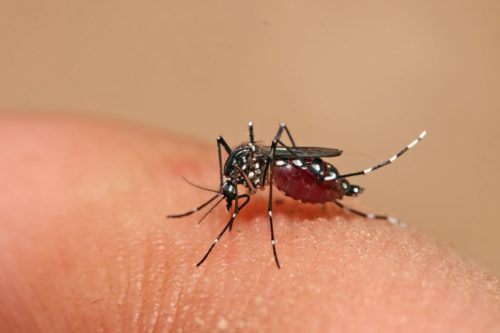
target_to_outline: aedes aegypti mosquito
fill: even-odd
[[[219,199],[202,218],[200,222],[222,201],[226,199],[226,208],[229,213],[234,204],[233,213],[225,226],[215,239],[204,256],[197,264],[198,267],[205,261],[219,240],[227,230],[231,230],[234,221],[240,211],[248,204],[251,194],[255,194],[257,189],[263,190],[268,184],[269,188],[268,209],[271,237],[271,243],[276,264],[280,268],[276,247],[273,223],[272,207],[273,185],[286,195],[296,200],[306,203],[325,203],[332,202],[349,212],[370,219],[381,219],[393,224],[400,224],[399,220],[395,217],[364,212],[350,208],[340,201],[344,196],[356,196],[363,192],[363,187],[351,184],[346,178],[366,174],[392,163],[424,138],[426,131],[422,132],[418,137],[395,155],[381,163],[369,168],[355,172],[342,174],[331,164],[322,160],[322,158],[341,156],[342,150],[333,148],[311,147],[297,146],[285,123],[281,123],[270,147],[255,142],[252,121],[248,125],[249,131],[249,142],[241,144],[232,150],[222,136],[217,137],[217,142],[219,162],[220,186],[218,190],[209,189],[186,181],[197,188],[215,193],[207,202],[185,213],[166,216],[170,218],[178,218],[190,215],[204,208],[218,198]],[[287,145],[280,140],[284,131],[292,146]],[[237,185],[242,185],[246,187],[248,193],[239,194]],[[223,164],[222,159],[222,149],[226,150],[228,157]]]

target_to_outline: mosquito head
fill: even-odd
[[[226,207],[228,211],[229,211],[232,205],[232,202],[237,199],[237,195],[236,190],[237,192],[237,186],[233,179],[228,179],[223,183],[222,190],[222,194],[224,198],[225,198],[227,203]]]
[[[222,190],[222,194],[225,198],[232,199],[232,200],[236,199],[237,194],[236,193],[236,186],[237,186],[233,180],[232,179],[228,179],[223,183]]]

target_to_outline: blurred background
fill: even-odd
[[[346,154],[333,162],[343,171],[364,169],[389,157],[426,129],[429,135],[422,143],[392,166],[355,180],[368,189],[360,200],[376,212],[393,214],[453,247],[500,277],[499,165],[500,121],[500,1],[419,1],[411,2],[377,1],[352,2],[348,1],[122,1],[2,0],[0,6],[0,109],[6,112],[54,112],[77,115],[99,115],[150,125],[212,142],[215,155],[215,137],[221,133],[233,145],[247,139],[246,123],[253,119],[258,139],[269,142],[281,121],[286,121],[299,144],[342,148]]]

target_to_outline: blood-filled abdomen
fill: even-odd
[[[333,201],[335,199],[341,199],[345,193],[339,181],[337,180],[333,180],[321,181],[312,171],[307,168],[294,165],[291,160],[283,165],[277,165],[273,166],[273,181],[276,187],[287,196],[305,203],[324,203]]]

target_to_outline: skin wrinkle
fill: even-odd
[[[112,287],[116,290],[118,310],[116,314],[118,318],[118,324],[122,326],[122,331],[126,331],[131,328],[126,324],[128,319],[136,316],[142,312],[136,309],[142,303],[140,298],[135,296],[140,293],[141,281],[142,270],[141,265],[144,259],[143,248],[142,244],[145,236],[143,231],[135,227],[137,218],[132,215],[134,213],[125,205],[126,209],[121,209],[113,214],[113,219],[119,221],[115,231],[112,231],[113,235],[111,241],[115,238],[114,244],[119,244],[113,254],[114,267],[111,269],[119,274],[113,274],[113,279],[117,279],[121,282]],[[130,249],[134,249],[130,256]],[[122,285],[124,290],[119,291]],[[134,198],[132,202],[136,201]]]
[[[139,296],[133,296],[129,285],[126,298],[132,298],[130,299],[141,298],[136,302],[134,301],[130,304],[137,304],[136,308],[131,310],[136,319],[136,324],[142,327],[150,325],[150,319],[144,319],[150,316],[143,316],[149,308],[149,299],[157,296],[151,294],[148,287],[139,291],[140,290],[135,290],[135,295],[141,295]],[[146,237],[146,240],[135,240],[136,243],[126,246],[129,248],[145,248],[146,252],[142,255],[139,256],[145,259],[141,260],[143,267],[140,271],[146,272],[144,279],[146,286],[150,286],[154,284],[147,280],[155,279],[153,278],[156,273],[153,266],[157,259],[152,258],[153,256],[148,252],[152,251],[149,246],[152,232],[147,231],[145,236],[139,236],[142,237]],[[144,219],[144,224],[149,225],[148,219]],[[133,274],[137,277],[138,272]],[[151,180],[147,179],[146,184]],[[145,304],[140,306],[140,309],[138,304]]]
[[[110,275],[108,276],[114,276],[118,281],[108,280],[108,287],[109,285],[111,290],[118,289],[115,293],[116,293],[116,308],[114,312],[116,319],[116,323],[123,325],[124,321],[122,319],[122,311],[119,309],[123,306],[126,294],[127,283],[125,273],[126,271],[124,263],[125,253],[124,241],[122,236],[118,236],[117,243],[118,248],[115,256],[114,257],[114,267],[116,267],[116,274]],[[124,328],[122,325],[122,331]]]
[[[165,278],[165,285],[174,286],[168,291],[171,299],[169,302],[170,306],[168,307],[172,312],[167,311],[166,318],[166,324],[165,329],[169,331],[175,331],[179,330],[178,323],[181,319],[182,313],[183,303],[182,301],[186,285],[189,281],[196,281],[199,276],[200,275],[192,274],[191,279],[187,273],[193,269],[189,269],[190,263],[184,260],[184,252],[185,254],[184,244],[180,245],[176,244],[183,247],[178,250],[181,252],[182,257],[173,270],[170,274],[170,282],[169,284]],[[182,237],[182,235],[174,235],[170,237],[176,239]],[[164,290],[165,295],[168,290]],[[174,263],[172,260],[172,266]],[[181,315],[178,315],[180,311]]]
[[[158,309],[154,305],[158,299],[158,277],[165,274],[165,270],[161,268],[165,265],[161,264],[163,256],[158,256],[156,248],[158,243],[157,239],[160,238],[156,230],[151,225],[148,229],[145,245],[146,248],[144,265],[145,277],[145,287],[141,294],[142,302],[144,305],[143,309],[140,313],[138,321],[141,325],[141,330],[152,331],[151,327],[155,325],[158,319]],[[160,244],[163,243],[160,239]]]
[[[336,209],[298,203],[287,199],[275,212],[280,257],[284,268],[277,271],[272,257],[266,215],[266,192],[255,196],[239,217],[234,230],[223,238],[205,264],[198,269],[194,266],[229,217],[220,206],[201,226],[196,225],[197,216],[179,220],[165,220],[165,214],[191,208],[207,195],[185,184],[179,177],[185,176],[199,184],[217,182],[216,172],[206,165],[217,165],[213,149],[182,143],[175,145],[161,135],[149,135],[148,131],[66,120],[58,123],[30,124],[51,129],[50,139],[37,139],[42,147],[51,147],[50,142],[61,138],[88,147],[79,157],[85,175],[78,176],[78,169],[71,170],[69,186],[78,194],[68,196],[64,160],[69,158],[55,148],[49,161],[41,159],[40,170],[55,168],[54,158],[60,171],[54,188],[47,192],[44,204],[50,204],[52,190],[68,197],[67,214],[56,225],[47,213],[53,206],[37,213],[37,224],[30,225],[31,233],[52,232],[46,242],[20,242],[21,249],[31,249],[30,259],[41,263],[37,270],[27,264],[21,268],[26,284],[35,292],[38,280],[55,280],[39,291],[38,300],[28,289],[14,313],[26,313],[33,306],[43,311],[36,314],[36,324],[45,331],[53,329],[54,313],[63,311],[67,322],[59,326],[75,332],[84,328],[81,312],[74,310],[82,305],[82,299],[90,302],[104,294],[108,299],[98,304],[108,323],[115,313],[104,304],[118,304],[121,291],[120,276],[128,282],[122,306],[117,305],[122,331],[130,330],[137,301],[143,301],[136,329],[147,328],[140,323],[149,323],[151,307],[161,298],[163,304],[176,303],[172,331],[200,331],[200,324],[194,321],[194,313],[203,323],[204,332],[225,326],[229,332],[241,326],[254,331],[273,331],[314,329],[343,331],[361,329],[375,325],[384,325],[382,331],[427,331],[441,327],[446,331],[450,323],[459,323],[463,330],[472,327],[484,331],[498,327],[498,282],[447,249],[443,249],[411,229],[401,230],[377,221],[364,221]],[[78,262],[65,268],[61,275],[59,264],[49,268],[46,264],[57,260],[59,251],[66,251],[69,259],[76,254]],[[90,268],[107,262],[111,280]],[[164,253],[156,252],[155,239],[169,247]],[[108,181],[105,192],[92,189],[102,181],[101,177]],[[89,244],[97,241],[104,250],[96,252]],[[141,291],[135,282],[145,272]],[[15,279],[9,279],[9,287],[20,288]],[[72,239],[74,246],[68,247],[61,239]],[[0,135],[5,135],[4,124],[0,121]],[[47,149],[37,148],[29,154],[41,153]],[[170,154],[175,156],[176,164],[171,167]],[[7,286],[0,278],[0,293]],[[136,159],[135,150],[141,150],[141,160]],[[165,326],[159,324],[158,331],[170,325],[165,318]],[[52,245],[40,253],[39,246]],[[62,294],[66,303],[57,304]],[[16,232],[9,231],[8,237],[16,237]],[[120,171],[113,171],[116,165],[122,165]],[[422,286],[423,279],[433,282]],[[101,135],[93,136],[94,127]],[[81,232],[82,220],[87,231]],[[172,315],[167,306],[165,316]],[[27,153],[21,149],[16,152],[22,155]],[[117,256],[122,256],[124,261],[116,261]],[[104,257],[96,262],[95,255]],[[34,205],[38,202],[28,197]],[[175,154],[182,149],[182,156]]]
[[[146,320],[145,316],[145,311],[142,312],[140,320],[142,320],[147,328],[147,331],[155,331],[155,328],[159,325],[160,307],[163,302],[164,291],[167,290],[165,283],[166,281],[165,277],[167,265],[165,263],[166,258],[164,255],[166,248],[163,234],[160,229],[151,226],[150,231],[151,236],[147,246],[149,249],[149,257],[148,261],[150,266],[148,270],[150,278],[146,280],[150,287],[144,291],[143,297],[145,297],[144,303],[149,308],[147,312],[150,313],[150,318]]]
[[[165,327],[166,320],[168,315],[168,311],[162,310],[167,308],[165,301],[167,290],[168,292],[170,288],[167,285],[167,279],[161,279],[160,292],[158,296],[159,300],[160,300],[157,306],[158,307],[157,311],[159,312],[158,316],[155,321],[153,325],[152,330],[154,332],[159,332],[164,330],[163,327]]]
[[[160,297],[162,297],[168,293],[170,299],[169,304],[174,304],[168,307],[172,312],[166,312],[166,317],[165,324],[161,323],[158,323],[159,327],[169,331],[177,331],[180,329],[178,323],[183,320],[182,316],[184,306],[183,297],[185,290],[190,290],[192,286],[197,284],[198,280],[202,277],[200,270],[193,270],[194,264],[184,257],[185,249],[179,249],[183,256],[180,261],[170,274],[173,278],[169,284],[167,276],[163,280],[165,285],[173,286],[170,290],[165,287]],[[183,235],[173,235],[176,240]]]
[[[175,302],[173,308],[174,313],[167,318],[171,318],[170,322],[168,321],[167,320],[167,324],[172,324],[170,327],[166,326],[169,331],[178,331],[179,329],[177,323],[179,323],[180,322],[179,317],[179,313],[178,309],[181,309],[182,302],[181,301],[183,294],[184,287],[183,289],[184,284],[181,281],[181,283],[177,285],[179,286],[178,291],[175,295],[174,302]]]
[[[129,279],[130,283],[128,284],[127,293],[129,301],[131,326],[128,330],[137,331],[139,328],[138,323],[139,317],[143,308],[143,303],[145,298],[143,294],[144,282],[144,277],[147,272],[146,267],[147,254],[143,249],[141,257],[136,259],[137,261],[136,268],[132,272],[132,277]],[[136,248],[145,249],[145,241],[139,240],[134,240],[128,244],[130,248]],[[147,236],[140,235],[143,237],[146,238]]]
[[[155,302],[155,310],[157,315],[152,324],[152,332],[157,332],[161,331],[161,328],[166,319],[166,314],[164,310],[165,308],[165,297],[167,290],[170,290],[166,284],[167,280],[163,277],[164,275],[159,274],[158,277],[159,282],[158,287],[158,298]],[[168,270],[166,265],[163,270],[164,271]]]
[[[145,249],[144,254],[144,258],[142,262],[142,271],[141,286],[137,293],[137,297],[140,299],[135,303],[138,304],[134,311],[135,326],[133,327],[133,331],[149,331],[144,317],[149,317],[151,314],[151,310],[148,306],[148,299],[157,296],[152,293],[152,284],[154,280],[154,268],[152,263],[153,255],[151,247],[152,247],[151,242],[152,234],[149,229],[146,233],[144,241],[142,245]]]
[[[104,285],[104,290],[102,295],[106,296],[97,299],[88,304],[86,307],[91,314],[83,318],[85,325],[86,329],[89,330],[91,329],[91,325],[95,323],[89,316],[93,317],[97,317],[97,326],[96,330],[99,332],[102,332],[106,330],[105,320],[102,309],[103,303],[110,303],[109,299],[111,292],[111,285],[115,283],[111,281],[109,269],[104,269],[102,270],[104,277],[105,282]],[[103,245],[96,241],[94,245],[97,250],[99,254],[100,263],[105,267],[107,267],[106,261],[104,255]],[[116,311],[114,306],[110,306],[111,311]],[[112,323],[119,321],[115,318],[111,320]],[[108,298],[107,302],[105,297]]]

